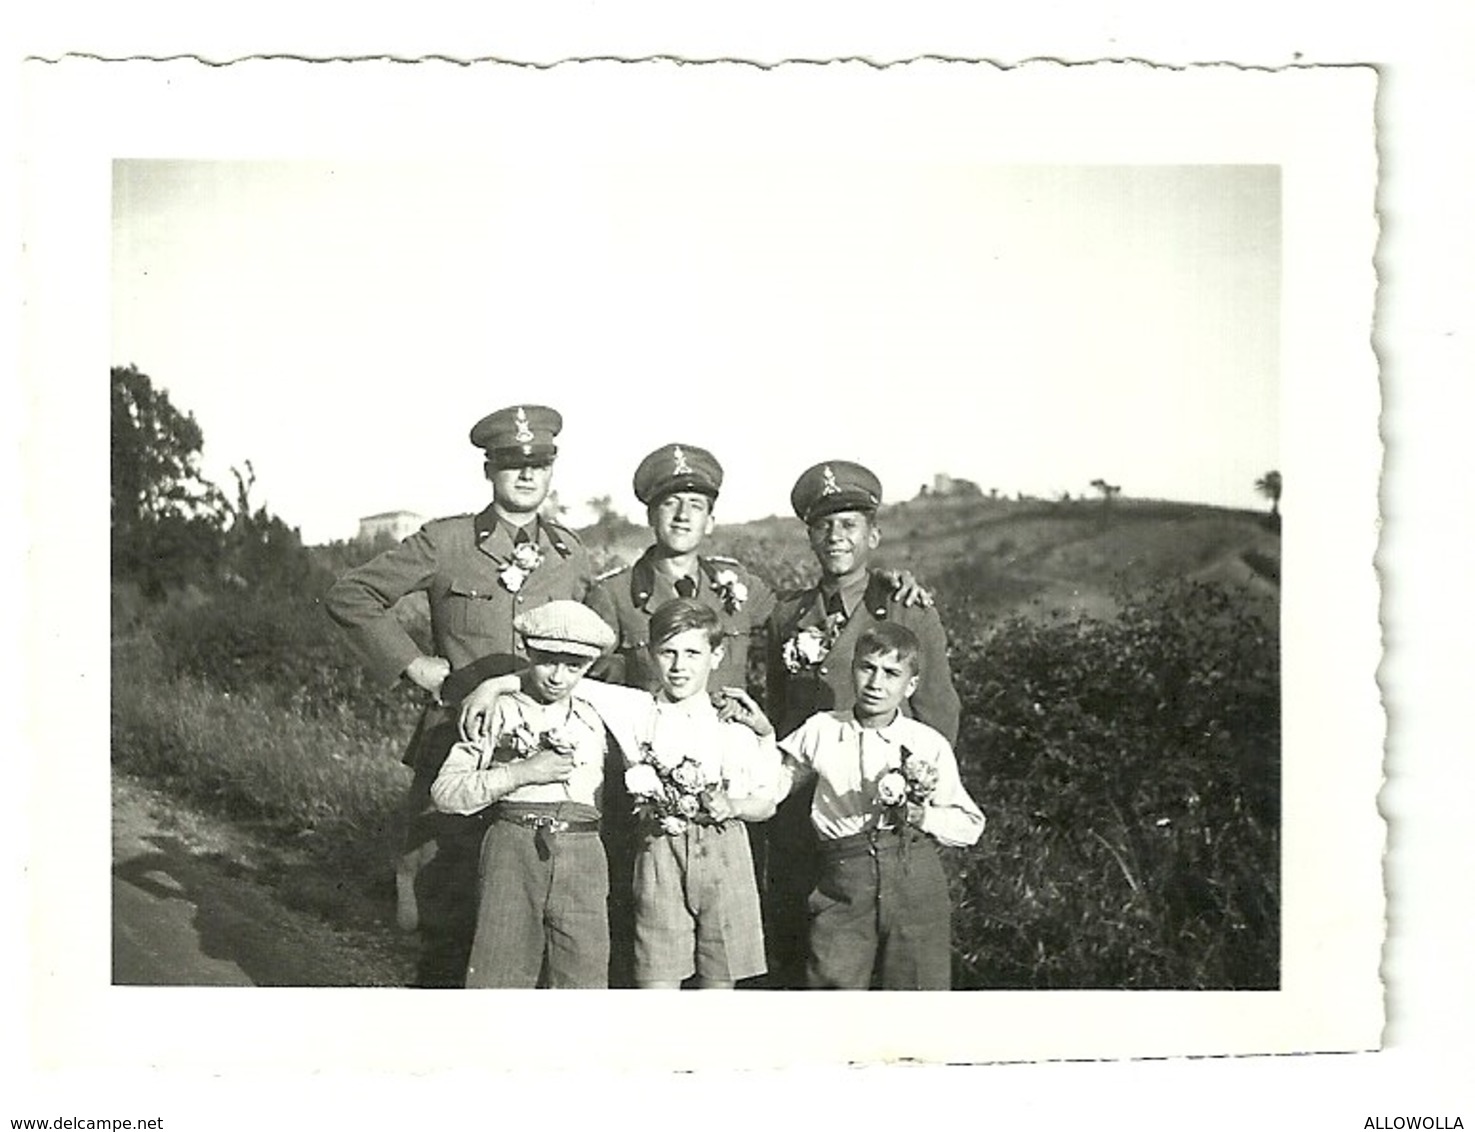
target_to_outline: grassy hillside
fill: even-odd
[[[1108,507],[1096,500],[1063,502],[997,500],[965,496],[926,497],[884,507],[879,517],[883,540],[876,556],[880,565],[910,569],[926,582],[951,591],[964,591],[991,617],[1020,613],[1035,616],[1056,611],[1097,615],[1114,613],[1120,593],[1158,582],[1180,579],[1232,584],[1272,601],[1278,598],[1280,538],[1263,513],[1194,504],[1117,498]],[[813,581],[814,569],[802,526],[794,517],[773,516],[744,523],[719,526],[709,545],[717,552],[731,554],[779,584]],[[649,531],[628,527],[612,540],[591,531],[591,542],[603,562],[632,561],[649,542]]]

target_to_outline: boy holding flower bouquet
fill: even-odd
[[[599,828],[605,753],[605,726],[593,709],[570,694],[593,662],[614,644],[614,634],[598,615],[578,601],[553,601],[518,616],[515,623],[530,661],[495,707],[479,740],[455,744],[430,787],[431,800],[441,812],[466,815],[487,811],[491,817],[480,850],[480,892],[465,986],[535,988],[544,969],[550,987],[599,988],[609,984],[608,868]]]
[[[766,967],[758,894],[745,822],[772,816],[779,759],[771,724],[744,691],[724,688],[730,722],[720,718],[707,688],[711,675],[722,663],[723,624],[711,608],[694,599],[679,598],[663,604],[651,617],[649,655],[661,685],[656,694],[588,679],[575,692],[597,710],[627,758],[625,781],[642,830],[633,873],[635,913],[635,982],[644,989],[675,989],[694,974],[703,989],[731,989],[737,981],[764,974]],[[487,681],[462,703],[462,731],[474,735],[509,677]]]
[[[817,782],[810,817],[819,840],[819,877],[809,897],[809,955],[806,974],[808,987],[822,989],[869,989],[877,978],[882,989],[950,989],[950,899],[935,842],[957,847],[975,844],[984,826],[984,816],[962,785],[952,747],[942,733],[902,713],[901,706],[919,685],[921,644],[915,632],[891,621],[868,628],[857,640],[851,667],[854,708],[815,714],[779,743],[784,759],[779,781],[779,797],[812,778]]]

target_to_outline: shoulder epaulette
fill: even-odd
[[[744,565],[738,559],[728,556],[715,554],[702,556],[706,561],[721,563],[727,565],[740,566]]]
[[[472,513],[463,513],[463,514],[439,517],[428,520],[418,529],[422,531],[429,531],[442,529],[448,526],[464,524],[468,521],[474,522],[476,515]]]
[[[622,573],[628,571],[630,568],[629,564],[622,563],[598,573],[595,577],[595,582],[601,582],[617,576]]]

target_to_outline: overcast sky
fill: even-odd
[[[821,458],[857,458],[882,476],[888,500],[906,498],[943,470],[1010,493],[1081,494],[1100,476],[1132,495],[1260,507],[1252,482],[1279,463],[1280,180],[1273,166],[1020,167],[892,162],[543,164],[124,161],[114,165],[113,364],[136,364],[204,429],[206,475],[227,486],[231,465],[254,464],[256,497],[314,542],[353,536],[359,516],[400,508],[435,516],[479,509],[490,495],[466,433],[479,416],[510,403],[549,403],[566,416],[555,485],[568,505],[604,494],[639,518],[629,479],[641,455],[670,440],[711,447],[727,469],[719,520],[784,513],[795,475]]]

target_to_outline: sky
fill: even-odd
[[[644,453],[673,440],[711,448],[726,469],[718,521],[787,513],[788,489],[805,467],[828,458],[860,460],[882,477],[887,501],[908,498],[941,471],[1011,494],[1087,494],[1098,476],[1135,496],[1261,507],[1253,481],[1279,464],[1281,185],[1276,166],[1010,166],[895,160],[683,160],[679,156],[639,161],[115,161],[113,179],[112,364],[138,366],[203,428],[205,475],[224,486],[249,459],[257,477],[253,496],[315,543],[354,536],[358,517],[401,508],[432,516],[479,510],[491,496],[468,431],[481,416],[505,405],[547,403],[565,416],[554,486],[577,524],[598,495],[639,520],[629,478]]]

